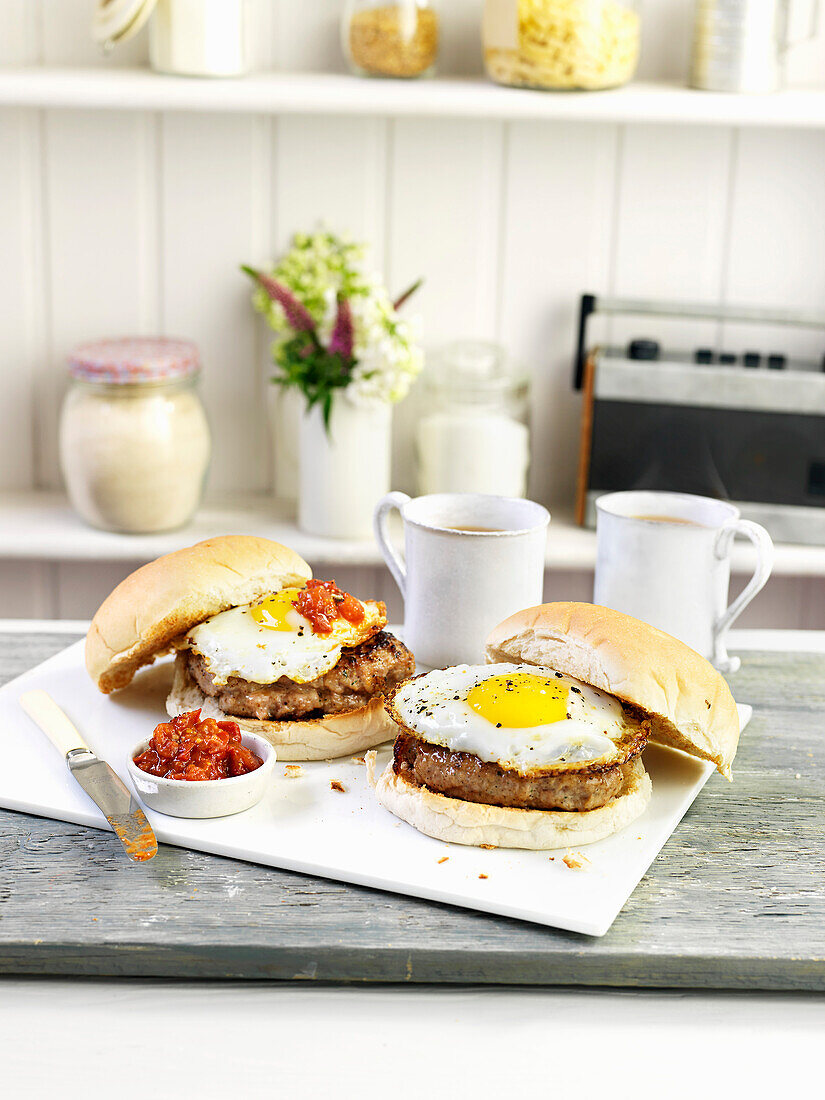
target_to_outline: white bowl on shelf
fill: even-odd
[[[203,781],[193,781],[158,777],[144,771],[135,764],[134,758],[149,747],[148,739],[141,742],[131,751],[127,764],[132,782],[139,797],[149,808],[170,816],[185,818],[208,818],[228,816],[247,810],[259,802],[270,784],[276,758],[276,750],[263,738],[255,734],[243,733],[241,744],[257,755],[263,762],[257,769],[239,776]]]

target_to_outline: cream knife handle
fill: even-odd
[[[91,751],[81,735],[66,715],[46,691],[38,689],[23,693],[19,699],[21,707],[49,738],[57,750],[65,756],[73,749],[84,749]]]

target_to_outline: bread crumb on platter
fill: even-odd
[[[336,780],[332,780],[330,783],[330,789],[337,792],[342,793],[346,793],[346,789],[340,781]]]
[[[303,773],[303,768],[299,765],[293,765],[285,765],[284,776],[286,778],[299,778]]]

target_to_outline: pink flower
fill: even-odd
[[[277,302],[283,309],[288,322],[295,331],[314,331],[316,326],[311,314],[292,292],[274,278],[252,268],[244,266],[243,270],[258,282],[272,300]]]
[[[354,340],[352,315],[349,301],[344,298],[339,298],[337,304],[337,314],[328,349],[331,354],[339,354],[344,358],[352,357]]]

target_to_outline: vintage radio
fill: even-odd
[[[583,295],[574,382],[584,395],[577,501],[577,522],[594,525],[594,499],[606,491],[642,488],[688,492],[731,500],[746,517],[762,523],[779,542],[825,543],[825,358],[793,358],[774,349],[759,351],[757,340],[737,351],[702,345],[685,350],[670,349],[644,335],[644,318],[677,320],[682,334],[686,320],[711,321],[759,326],[794,327],[822,330],[825,351],[825,314],[651,302]],[[588,346],[588,328],[596,315],[638,317],[640,335],[619,346]]]

